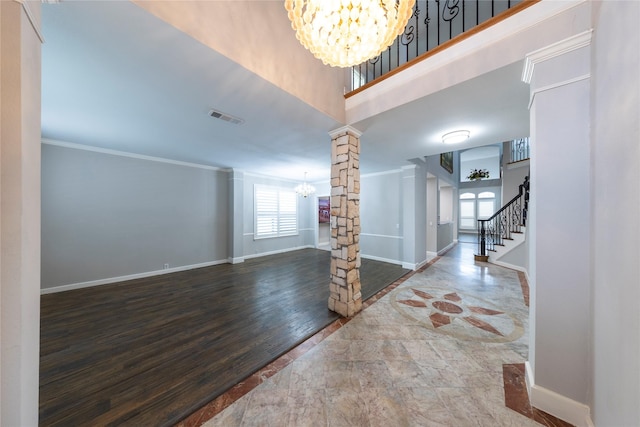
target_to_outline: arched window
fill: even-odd
[[[458,197],[460,198],[459,213],[460,218],[459,227],[462,230],[475,230],[477,227],[477,219],[487,219],[492,216],[495,211],[495,193],[487,191],[479,193],[476,197],[476,194],[469,192],[463,193]]]

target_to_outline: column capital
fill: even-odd
[[[555,43],[527,54],[525,60],[522,77],[522,81],[530,85],[531,83],[536,64],[540,63],[586,46],[590,45],[592,37],[593,30],[588,30]]]
[[[348,134],[352,135],[358,138],[364,133],[360,131],[353,127],[349,125],[344,126],[336,129],[329,132],[329,134],[333,140],[334,139],[343,135]]]

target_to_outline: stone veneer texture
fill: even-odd
[[[358,137],[348,131],[332,138],[331,157],[332,161],[331,178],[331,251],[330,294],[328,302],[329,309],[345,317],[350,317],[362,310],[362,299],[359,267],[361,263],[359,246],[360,222],[359,202],[360,194],[360,177],[359,164],[360,142]]]

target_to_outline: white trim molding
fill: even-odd
[[[497,260],[493,261],[490,261],[490,263],[506,268],[521,272],[526,274],[527,272],[525,268],[521,266],[516,265]]]
[[[445,253],[449,250],[454,247],[456,243],[454,242],[453,242],[449,244],[444,248],[438,251],[437,254],[439,256]]]
[[[384,262],[396,265],[402,265],[404,264],[400,261],[376,256],[372,255],[362,254],[361,252],[361,258],[368,259],[376,261]]]
[[[243,261],[244,260],[261,257],[271,255],[284,253],[298,250],[312,248],[310,249],[315,249],[314,245],[305,245],[303,246],[293,247],[289,248],[271,251],[265,252],[246,255],[243,257]]]
[[[360,179],[366,178],[389,174],[399,174],[403,171],[400,169],[394,169],[392,170],[384,171],[365,174],[361,174]]]
[[[403,240],[404,237],[402,236],[384,235],[378,234],[364,233],[360,233],[360,236],[376,237],[383,238],[396,239]]]
[[[42,288],[40,291],[41,295],[66,291],[115,283],[130,280],[155,276],[176,272],[217,265],[228,263],[228,260],[218,260],[214,261],[208,262],[158,270],[121,276],[114,277],[95,280],[47,288]]]
[[[548,413],[578,427],[595,427],[590,416],[590,408],[586,405],[542,387],[535,384],[533,373],[530,363],[526,361],[525,366],[525,375],[531,406]]]
[[[132,153],[109,149],[68,142],[46,139],[42,139],[40,143],[65,148],[74,149],[118,156],[170,164],[209,170],[227,172],[232,172],[232,169],[229,169],[194,163],[180,161],[163,158]],[[230,179],[237,179],[232,176]]]
[[[354,135],[355,137],[360,138],[363,132],[362,132],[355,128],[349,125],[345,125],[345,126],[335,129],[329,132],[329,134],[332,140],[340,136],[348,134]]]
[[[593,30],[588,30],[543,48],[527,54],[525,60],[522,77],[522,81],[530,85],[536,63],[537,64],[543,62],[555,57],[563,55],[571,51],[590,45],[592,36]]]
[[[402,262],[402,268],[409,269],[415,271],[419,269],[428,263],[429,259],[424,259],[426,260],[421,261],[418,263],[412,263]]]
[[[531,91],[529,103],[527,108],[531,109],[535,98],[538,94],[546,91],[554,89],[574,83],[589,79],[591,77],[590,73],[586,74],[562,81],[549,85],[541,87]]]
[[[45,40],[42,33],[41,26],[41,22],[37,21],[34,15],[29,6],[28,2],[24,0],[14,0],[21,5],[30,23],[41,43],[44,44]]]

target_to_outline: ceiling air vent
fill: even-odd
[[[215,118],[235,124],[240,124],[244,123],[244,120],[216,110],[213,109],[209,111],[209,115],[214,118]]]

